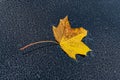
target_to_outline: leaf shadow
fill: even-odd
[[[84,58],[85,57],[87,56],[84,55],[76,54]]]

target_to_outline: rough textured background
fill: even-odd
[[[120,80],[120,0],[0,0],[0,80]],[[55,45],[51,43],[47,44],[46,43],[33,46],[27,49],[23,52],[19,51],[19,48],[31,42],[42,40],[55,40],[52,31],[52,25],[57,25],[60,18],[64,18],[67,14],[72,26],[75,27],[83,26],[85,28],[89,31],[88,36],[83,40],[93,51],[88,53],[88,57],[82,57],[77,54],[77,62],[68,57],[61,49],[58,45]]]

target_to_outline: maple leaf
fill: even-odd
[[[54,36],[56,40],[60,45],[62,49],[66,52],[68,56],[76,60],[76,54],[85,55],[85,56],[88,54],[86,53],[92,50],[81,41],[87,34],[87,29],[86,31],[83,27],[77,28],[71,28],[70,24],[68,20],[68,16],[67,15],[64,19],[60,19],[60,21],[57,27],[53,26],[53,30]]]
[[[33,45],[40,43],[50,42],[55,43],[60,45],[62,49],[66,52],[69,57],[71,57],[71,58],[76,60],[76,55],[78,54],[86,56],[88,54],[86,53],[92,50],[85,44],[81,41],[86,35],[87,37],[87,30],[82,27],[78,28],[71,28],[71,26],[68,20],[68,16],[67,15],[64,19],[60,19],[60,21],[57,27],[53,26],[53,33],[56,40],[57,41],[49,41],[51,40],[44,41],[40,41],[31,43],[19,49],[22,50],[23,50]]]

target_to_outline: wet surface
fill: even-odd
[[[1,0],[0,3],[0,80],[119,80],[120,78],[120,22],[120,0],[91,0],[93,1],[85,0],[75,0],[77,1],[69,0],[33,0],[35,1],[29,0]],[[59,45],[56,45],[52,43],[46,43],[35,45],[29,48],[24,51],[19,51],[19,48],[29,43],[41,40],[55,40],[52,31],[52,26],[58,24],[60,18],[64,18],[67,14],[73,28],[81,26],[88,30],[88,36],[83,40],[93,51],[88,53],[88,57],[83,57],[77,54],[77,62],[67,56],[62,50]]]

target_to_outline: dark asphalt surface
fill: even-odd
[[[0,80],[120,80],[120,0],[0,0]],[[88,57],[83,57],[77,54],[77,61],[73,60],[66,55],[59,46],[52,43],[46,43],[35,45],[29,48],[24,51],[19,51],[19,48],[29,43],[41,40],[55,40],[52,31],[52,26],[58,24],[60,18],[64,18],[68,14],[72,27],[78,27],[82,26],[89,31],[88,36],[83,40],[93,51],[88,53]]]

